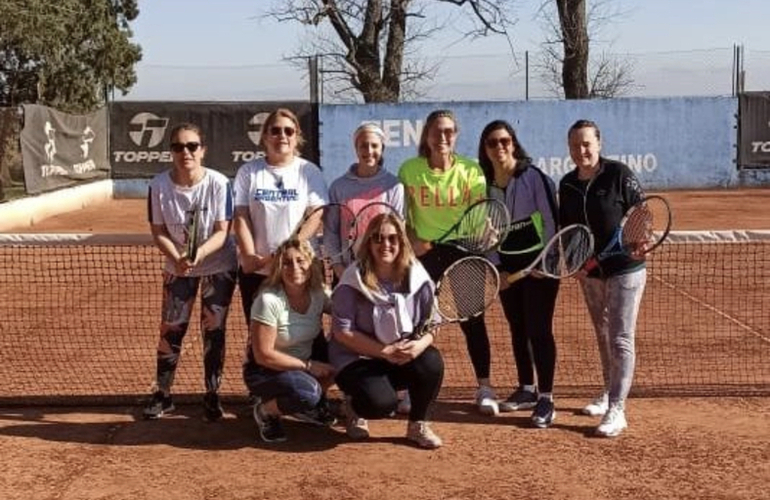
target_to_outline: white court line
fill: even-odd
[[[731,316],[700,299],[680,289],[658,277],[652,276],[653,279],[677,293],[706,308],[725,319],[733,323],[756,337],[762,341],[770,344],[770,338],[766,337],[760,332],[736,318]]]

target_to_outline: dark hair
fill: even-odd
[[[195,133],[199,136],[201,145],[205,145],[205,138],[204,134],[199,126],[195,124],[188,122],[183,122],[176,125],[171,129],[170,136],[170,141],[171,143],[175,142],[176,137],[180,131],[190,131]]]
[[[494,184],[494,172],[492,163],[486,151],[485,142],[489,135],[493,132],[501,129],[506,130],[511,137],[514,149],[513,153],[513,157],[518,160],[516,168],[517,170],[523,165],[531,162],[531,158],[526,151],[520,142],[514,129],[510,123],[504,120],[494,120],[485,126],[480,136],[478,150],[478,162],[484,173],[488,185]]]
[[[418,155],[425,158],[430,158],[430,149],[427,143],[427,137],[430,129],[439,118],[445,117],[450,119],[453,121],[455,128],[455,133],[459,132],[459,126],[455,115],[451,110],[443,109],[433,111],[429,114],[422,129],[418,149]]]
[[[568,140],[572,132],[584,128],[593,128],[597,139],[601,141],[601,133],[599,128],[597,124],[591,120],[583,119],[579,119],[572,125],[568,131]]]

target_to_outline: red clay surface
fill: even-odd
[[[557,381],[557,423],[549,430],[531,429],[527,411],[490,418],[477,415],[467,400],[443,399],[434,410],[435,429],[446,443],[439,451],[427,452],[410,447],[403,439],[405,422],[399,419],[371,422],[372,438],[359,444],[348,441],[342,428],[319,429],[292,422],[287,425],[290,441],[277,446],[260,443],[247,407],[226,404],[227,418],[216,424],[203,423],[198,405],[182,406],[175,417],[151,422],[136,420],[140,407],[78,408],[46,407],[0,408],[0,498],[7,499],[306,499],[576,499],[650,500],[667,499],[766,499],[770,476],[770,398],[631,398],[628,411],[630,429],[615,441],[589,437],[597,419],[576,414],[586,400],[560,397],[559,388],[577,380],[597,378],[594,345],[582,337],[591,370],[580,371],[579,364],[559,364],[562,378]],[[40,335],[47,323],[26,331],[2,346],[15,359],[35,360],[25,369],[44,373],[45,383],[59,390],[69,373],[87,372],[103,360],[81,355],[91,343],[102,342],[128,360],[139,360],[140,369],[123,374],[134,386],[145,387],[151,379],[155,317],[141,318],[147,326],[118,336],[106,331],[98,338],[77,335],[88,330],[88,320],[78,316],[77,301],[62,295],[76,326],[64,342]],[[675,212],[674,229],[770,229],[770,190],[665,192]],[[21,232],[148,232],[144,200],[122,200],[53,217]],[[685,375],[693,364],[723,349],[720,339],[703,339],[702,343],[682,345],[680,360],[667,363],[671,373]],[[660,334],[639,339],[639,350],[677,349],[677,339]],[[719,319],[683,310],[696,335]],[[655,366],[648,360],[638,366],[638,379],[668,385],[669,379],[657,381]],[[452,343],[444,347],[446,354],[462,362],[464,347]],[[178,381],[197,388],[201,364],[196,359],[190,369],[194,380]],[[510,373],[495,379],[501,396],[510,390]],[[766,363],[768,346],[756,339],[757,363]],[[121,280],[114,284],[127,294],[140,286]],[[229,359],[226,371],[237,382],[239,365]],[[734,351],[714,361],[716,367],[736,356]],[[460,373],[447,375],[468,381],[468,366]],[[25,300],[6,291],[2,301]],[[493,345],[508,356],[504,338]],[[237,361],[240,345],[235,341],[229,347]],[[656,284],[650,284],[651,296],[664,293]],[[235,393],[242,389],[234,381],[228,388]],[[240,321],[239,307],[232,314]],[[141,301],[142,290],[132,300]]]

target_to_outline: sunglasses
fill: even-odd
[[[176,153],[180,153],[187,149],[191,153],[196,152],[201,145],[199,142],[188,142],[186,143],[171,143],[170,148],[172,152]]]
[[[372,241],[379,245],[383,244],[387,241],[391,246],[395,246],[399,244],[399,239],[398,234],[392,234],[384,235],[379,233],[375,233],[372,238]]]
[[[499,144],[505,148],[511,147],[512,142],[512,137],[503,137],[501,138],[490,138],[486,139],[485,143],[487,147],[492,149],[497,148]]]
[[[289,127],[273,126],[269,128],[269,134],[272,136],[278,136],[282,133],[287,137],[293,137],[296,131],[295,128]]]

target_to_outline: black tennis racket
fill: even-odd
[[[479,316],[485,312],[496,299],[499,289],[499,275],[494,265],[485,258],[477,256],[469,256],[458,260],[448,267],[439,279],[437,283],[432,312],[428,320],[412,337],[419,338],[437,328],[447,324],[463,322]]]
[[[513,283],[535,272],[545,277],[560,279],[572,276],[582,269],[586,262],[592,255],[594,248],[594,238],[589,228],[581,224],[573,224],[560,230],[551,238],[532,263],[525,268],[507,276],[507,283]]]
[[[196,205],[191,211],[188,211],[188,219],[186,225],[186,233],[185,254],[187,259],[191,262],[195,262],[199,245],[201,218],[201,211],[200,207]]]
[[[644,198],[629,209],[622,219],[609,242],[601,252],[586,262],[584,270],[591,271],[603,261],[613,256],[624,255],[635,260],[643,260],[645,256],[663,243],[670,231],[672,223],[672,215],[669,204],[662,196],[652,195]]]
[[[469,253],[484,254],[503,241],[507,229],[510,224],[510,216],[504,203],[498,200],[488,198],[476,202],[469,207],[460,218],[442,237],[432,242],[434,244],[449,244]]]

